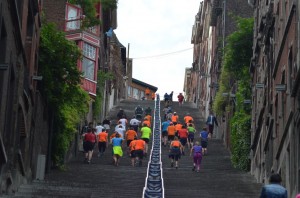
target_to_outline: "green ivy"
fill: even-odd
[[[81,5],[80,6],[82,9],[85,16],[82,26],[84,28],[92,27],[100,24],[102,22],[97,18],[96,17],[96,10],[95,5],[100,2],[103,9],[103,10],[114,9],[118,8],[117,7],[118,0],[69,0],[69,3],[77,5]]]
[[[52,159],[55,165],[60,166],[64,164],[64,157],[70,146],[71,141],[73,140],[77,125],[79,123],[80,119],[88,110],[89,95],[80,87],[81,75],[77,67],[77,61],[81,58],[81,54],[80,50],[75,43],[67,40],[64,33],[57,30],[55,24],[51,23],[48,24],[43,24],[41,30],[41,37],[39,53],[39,65],[40,73],[43,77],[42,90],[53,116],[54,122],[53,128]]]
[[[103,96],[105,88],[105,81],[109,80],[113,80],[114,79],[114,75],[110,72],[106,72],[99,70],[97,76],[97,89],[95,101],[93,104],[93,116],[97,121],[98,122],[100,121],[98,117],[101,111],[103,102]]]
[[[213,108],[217,115],[223,115],[226,111],[230,111],[234,110],[233,116],[230,120],[231,132],[231,144],[232,162],[234,166],[243,170],[249,170],[250,166],[250,162],[249,158],[251,135],[250,137],[251,117],[251,106],[248,104],[244,104],[244,99],[251,99],[251,85],[249,69],[250,60],[252,55],[253,27],[253,18],[244,18],[236,17],[237,30],[231,34],[226,39],[226,47],[225,47],[219,84],[219,89],[217,93],[213,104]],[[223,93],[231,93],[233,85],[236,85],[237,89],[235,95],[235,107],[232,108],[233,103],[231,102],[229,97],[223,97]]]

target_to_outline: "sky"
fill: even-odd
[[[192,28],[195,20],[195,16],[198,12],[201,0],[119,0],[117,13],[118,21],[118,26],[114,31],[120,42],[127,48],[129,43],[129,58],[133,58],[133,78],[134,78],[159,88],[157,92],[162,95],[174,91],[175,98],[179,93],[183,91],[185,68],[192,66],[193,58],[193,45],[191,44]]]

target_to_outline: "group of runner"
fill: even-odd
[[[124,110],[121,108],[117,115],[117,124],[113,130],[113,132],[110,136],[108,135],[109,125],[105,127],[98,123],[96,127],[92,127],[92,123],[86,126],[86,131],[82,133],[83,141],[83,149],[85,154],[85,158],[84,162],[90,164],[93,155],[93,151],[96,144],[98,145],[98,157],[102,156],[110,143],[112,146],[112,150],[113,162],[115,166],[119,166],[120,159],[124,154],[124,148],[126,152],[131,159],[131,165],[134,166],[138,165],[142,167],[142,161],[144,157],[147,157],[149,140],[152,132],[151,127],[152,116],[151,115],[152,110],[149,106],[144,112],[143,108],[141,113],[137,111],[138,115],[134,115],[130,121],[128,121]]]
[[[171,107],[167,105],[163,110],[165,114],[164,117],[165,121],[161,123],[162,139],[162,146],[169,146],[169,157],[171,161],[171,167],[178,168],[178,162],[181,157],[181,155],[185,155],[185,150],[186,144],[190,152],[190,156],[193,156],[193,171],[200,172],[200,166],[202,159],[203,155],[207,154],[207,149],[209,134],[205,126],[200,133],[201,143],[197,140],[194,144],[195,135],[196,131],[194,123],[194,119],[193,119],[188,112],[183,118],[183,122],[181,123],[177,112],[173,112]]]
[[[135,108],[135,115],[128,121],[124,111],[121,108],[117,116],[118,122],[110,136],[108,134],[108,130],[99,123],[95,128],[88,128],[87,132],[83,134],[84,140],[83,144],[85,155],[85,162],[90,164],[93,154],[94,146],[97,142],[98,148],[98,157],[101,157],[110,143],[112,146],[112,150],[113,162],[115,166],[119,166],[120,159],[124,154],[123,150],[125,149],[127,154],[131,159],[131,166],[142,166],[143,157],[147,157],[148,151],[148,145],[151,135],[152,110],[149,106],[145,111],[140,105]],[[179,159],[185,154],[186,146],[188,149],[190,154],[193,158],[193,171],[199,172],[203,154],[207,154],[207,146],[210,135],[205,126],[200,133],[200,137],[201,141],[194,141],[196,132],[193,117],[188,113],[185,114],[181,122],[177,113],[178,112],[173,112],[171,106],[167,106],[163,109],[164,115],[164,120],[161,125],[162,141],[162,145],[165,147],[169,146],[169,152],[168,156],[171,162],[171,167],[175,167],[177,169],[179,165]]]

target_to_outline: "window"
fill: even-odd
[[[84,43],[83,48],[83,52],[84,56],[85,56],[91,59],[95,60],[96,52],[96,48],[86,43]]]
[[[138,96],[138,89],[134,88],[133,89],[133,98],[138,99],[139,99]]]
[[[84,77],[90,79],[90,80],[94,80],[94,75],[95,63],[92,61],[84,57],[82,63],[82,71],[84,75]]]
[[[81,18],[80,20],[81,14],[81,8],[75,6],[70,4],[67,4],[66,7],[66,31],[75,30],[80,29],[81,23]]]
[[[133,95],[131,93],[132,87],[130,86],[128,86],[127,91],[127,95],[129,96]]]
[[[90,79],[90,80],[94,80],[95,72],[95,66],[96,52],[96,48],[91,45],[87,44],[89,43],[84,43],[83,46],[83,54],[84,56],[82,62],[82,71],[84,75],[84,77]]]

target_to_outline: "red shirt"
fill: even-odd
[[[178,136],[181,138],[187,138],[188,137],[188,133],[187,129],[182,129],[178,130]]]
[[[96,142],[96,135],[93,133],[87,133],[86,135],[85,133],[84,140],[87,141],[94,143]]]

